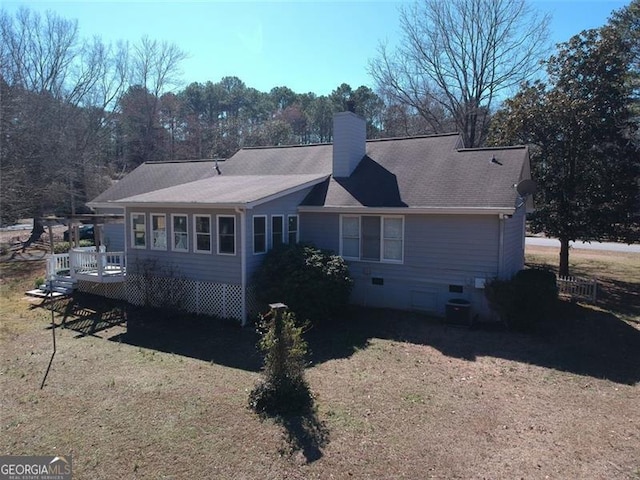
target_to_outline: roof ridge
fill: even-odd
[[[384,141],[405,140],[415,139],[444,137],[455,136],[460,136],[459,132],[449,132],[447,133],[431,134],[415,135],[411,136],[395,137],[389,137],[373,139],[367,139],[367,142],[380,142]]]
[[[223,162],[227,159],[217,159],[213,158],[211,159],[187,159],[177,160],[155,161],[146,161],[140,165],[147,164],[171,164],[178,163],[182,164],[191,163],[218,162]]]
[[[528,147],[525,145],[513,145],[511,146],[489,147],[458,148],[457,151],[460,152],[486,151],[510,150],[522,149],[526,149]]]
[[[332,145],[332,143],[327,142],[325,143],[299,144],[279,145],[258,146],[244,147],[238,150],[249,150],[272,149],[281,149],[301,147],[306,147],[323,146]]]

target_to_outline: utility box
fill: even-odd
[[[462,326],[471,326],[471,303],[465,299],[450,299],[446,305],[446,323],[451,325]]]

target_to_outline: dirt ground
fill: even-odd
[[[74,479],[234,478],[239,479],[380,478],[495,479],[640,479],[640,325],[601,308],[567,302],[534,334],[515,334],[493,324],[470,329],[449,327],[439,320],[419,315],[378,310],[353,309],[341,320],[314,327],[306,333],[311,352],[307,379],[316,397],[317,412],[310,416],[261,420],[246,407],[248,393],[258,379],[261,361],[255,349],[256,336],[253,330],[210,319],[126,311],[121,304],[83,295],[55,306],[54,319],[68,328],[56,328],[57,350],[44,386],[40,389],[52,352],[51,311],[24,300],[21,291],[39,271],[35,262],[27,268],[3,266],[0,338],[0,452],[7,454],[73,454]]]

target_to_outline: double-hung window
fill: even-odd
[[[200,253],[211,253],[211,217],[208,215],[194,215],[194,251]]]
[[[185,252],[188,251],[188,236],[187,215],[179,214],[172,214],[172,227],[173,231],[172,244],[172,250],[177,251],[181,251]]]
[[[146,215],[143,213],[131,213],[131,222],[132,248],[146,248]]]
[[[403,217],[397,216],[368,216],[345,215],[341,217],[341,254],[344,258],[356,260],[380,262],[392,262],[397,263],[403,261],[404,234],[404,226]]]
[[[235,216],[228,216],[220,215],[217,217],[218,229],[218,254],[235,255]]]
[[[152,235],[151,242],[151,248],[157,250],[166,250],[167,246],[167,239],[166,216],[165,214],[151,214],[151,231]]]
[[[259,215],[261,216],[253,216],[253,248],[254,254],[261,254],[267,252],[267,247],[266,216]]]
[[[290,244],[296,244],[299,240],[299,228],[298,215],[288,215],[288,226],[287,230],[288,242]]]
[[[273,215],[271,218],[271,243],[272,249],[284,243],[284,217],[281,215]]]

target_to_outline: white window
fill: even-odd
[[[281,215],[275,215],[271,217],[271,231],[272,235],[271,244],[272,248],[276,247],[284,243],[284,217]]]
[[[361,260],[380,261],[381,239],[381,218],[378,216],[363,216],[361,219]]]
[[[151,248],[158,250],[166,250],[167,246],[167,239],[166,216],[165,214],[151,214],[151,231],[152,235]]]
[[[354,216],[344,216],[342,219],[342,249],[341,247],[342,257],[358,259],[360,258],[360,217]]]
[[[188,251],[188,224],[187,226],[188,219],[187,215],[181,214],[172,214],[172,231],[173,235],[172,240],[172,250],[177,251]]]
[[[260,254],[265,253],[267,249],[267,245],[266,216],[253,216],[253,248],[254,254]]]
[[[340,249],[343,258],[367,261],[403,262],[404,239],[404,226],[403,217],[397,216],[350,216],[346,215],[341,217],[341,238]]]
[[[132,248],[146,248],[146,215],[143,213],[131,213],[131,218]]]
[[[200,253],[211,253],[211,217],[208,215],[194,215],[194,251]]]
[[[217,217],[218,229],[218,254],[222,254],[235,255],[235,216],[226,216],[220,215]]]
[[[288,215],[288,221],[287,236],[289,244],[294,244],[298,243],[299,239],[298,222],[298,215]]]
[[[383,221],[383,261],[402,262],[403,260],[403,238],[404,234],[403,221],[403,217],[382,217]]]

